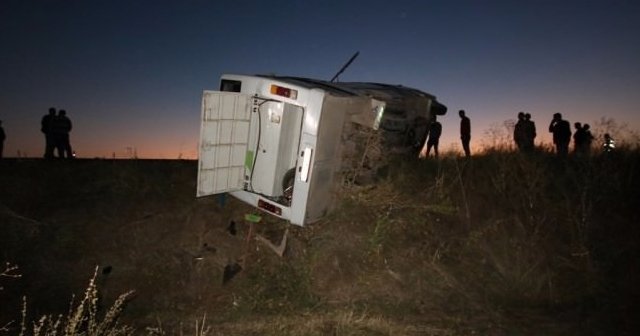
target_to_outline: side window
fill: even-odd
[[[241,81],[229,80],[224,80],[224,78],[221,82],[220,87],[220,91],[227,92],[241,92]]]

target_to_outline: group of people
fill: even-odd
[[[555,113],[549,127],[549,132],[553,134],[553,142],[556,148],[556,152],[558,155],[563,157],[568,155],[569,151],[569,146],[572,134],[569,122],[563,119],[561,113]],[[575,133],[573,133],[574,149],[574,154],[581,156],[589,155],[591,150],[594,137],[591,133],[590,126],[589,124],[583,124],[579,122],[574,123]],[[605,139],[610,138],[609,134],[605,134]]]
[[[422,156],[429,157],[432,148],[434,150],[434,154],[437,159],[438,155],[439,140],[442,133],[442,126],[440,122],[439,123],[434,115],[433,118],[429,126],[427,134],[428,138],[426,142],[426,152],[419,154]],[[459,115],[461,119],[460,126],[460,136],[463,150],[465,154],[465,157],[470,158],[470,152],[471,128],[470,119],[466,115],[465,110],[460,110]]]
[[[562,113],[555,113],[549,126],[549,132],[552,133],[556,154],[561,157],[566,157],[569,153],[569,147],[573,134],[574,150],[574,154],[581,156],[586,156],[590,154],[594,138],[591,132],[589,124],[583,124],[579,122],[574,123],[575,132],[572,134],[570,123],[562,118]],[[535,124],[531,119],[530,113],[519,112],[518,116],[518,120],[514,128],[514,141],[519,150],[523,152],[529,152],[533,150],[536,133]],[[611,152],[615,146],[615,143],[609,134],[605,134],[603,147],[605,152]]]
[[[591,132],[589,124],[574,123],[575,133],[572,133],[570,123],[562,118],[562,113],[555,113],[549,127],[549,131],[553,136],[553,142],[558,156],[563,157],[569,155],[569,147],[573,134],[574,149],[574,153],[579,156],[586,156],[590,154],[594,138]],[[534,144],[537,134],[535,122],[531,118],[531,113],[519,112],[517,117],[518,119],[514,126],[513,135],[513,139],[519,151],[524,153],[533,152],[535,148]],[[440,122],[439,123],[434,115],[427,130],[426,147],[420,154],[421,157],[428,157],[433,149],[436,159],[438,156],[438,149],[440,136],[442,135],[442,126]],[[470,157],[470,149],[469,144],[471,137],[470,119],[466,115],[465,110],[460,110],[459,115],[461,119],[460,126],[460,134],[463,150],[466,157]],[[604,152],[611,152],[615,147],[615,142],[609,134],[605,134],[603,148]]]
[[[534,141],[537,135],[536,130],[535,122],[531,121],[531,113],[518,112],[518,120],[515,125],[513,135],[514,141],[518,149],[522,152],[532,152],[534,149]]]
[[[574,144],[574,153],[578,155],[589,155],[591,150],[592,145],[594,138],[590,130],[590,125],[585,123],[583,126],[580,122],[574,123],[575,131],[573,136]]]
[[[50,159],[54,158],[54,151],[57,151],[57,158],[74,158],[74,153],[71,147],[69,134],[72,129],[72,122],[67,116],[65,110],[56,111],[56,108],[51,107],[48,114],[43,117],[41,121],[41,131],[45,136],[45,148],[44,159]]]

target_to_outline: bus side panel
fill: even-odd
[[[366,113],[370,111],[364,99],[342,98],[326,95],[324,101],[318,128],[318,134],[312,178],[310,182],[309,201],[307,207],[306,222],[312,222],[322,217],[332,210],[335,204],[336,196],[336,189],[339,185],[342,160],[342,147],[344,124],[349,116],[355,113]]]

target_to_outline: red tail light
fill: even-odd
[[[292,89],[275,85],[271,85],[270,91],[272,95],[273,94],[293,99],[297,99],[297,90]]]
[[[262,209],[280,216],[281,214],[282,216],[282,209],[270,203],[266,202],[262,200],[258,200],[258,207]]]

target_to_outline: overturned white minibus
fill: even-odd
[[[222,75],[219,91],[204,91],[202,101],[202,114],[199,151],[197,197],[227,193],[261,210],[301,226],[319,219],[333,209],[336,188],[341,181],[341,173],[347,164],[345,143],[354,125],[371,130],[379,129],[390,150],[414,147],[423,141],[429,120],[433,115],[446,113],[446,107],[438,103],[433,96],[417,90],[399,86],[371,83],[336,83],[296,77],[229,75]]]

